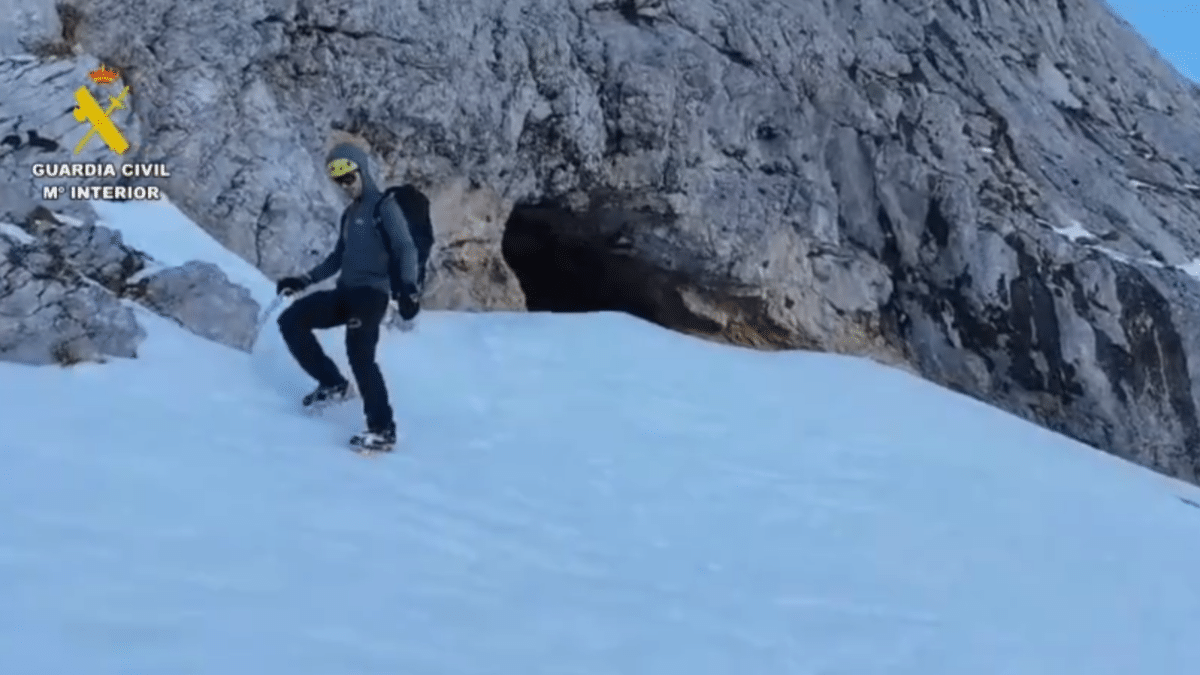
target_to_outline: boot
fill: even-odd
[[[386,452],[392,450],[396,442],[396,431],[394,427],[376,431],[368,430],[354,436],[350,440],[350,445],[356,452]]]
[[[305,410],[313,413],[318,412],[332,405],[346,401],[354,397],[355,393],[349,382],[344,382],[337,385],[327,387],[321,386],[303,398],[302,404]]]

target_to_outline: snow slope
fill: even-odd
[[[856,359],[804,353],[766,354],[708,344],[619,315],[427,314],[416,332],[388,334],[380,353],[406,440],[394,456],[364,460],[343,449],[361,419],[355,403],[315,420],[295,413],[296,399],[309,386],[270,329],[252,356],[205,341],[153,316],[143,316],[150,335],[140,359],[58,370],[1,364],[0,503],[0,671],[7,675],[461,674],[532,675],[876,675],[1161,675],[1192,672],[1200,658],[1200,508],[1200,490],[1157,476],[902,373]],[[106,215],[135,244],[158,236],[168,247],[203,238],[143,232],[154,225],[112,208]],[[240,262],[221,250],[190,252],[154,253],[206,258],[235,270]],[[338,330],[323,335],[331,351],[339,348]]]

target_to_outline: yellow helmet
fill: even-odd
[[[345,175],[358,169],[358,165],[354,162],[348,159],[342,158],[331,160],[328,165],[328,169],[331,176],[335,178]]]

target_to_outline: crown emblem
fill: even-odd
[[[94,81],[100,84],[110,84],[116,80],[119,74],[116,71],[107,69],[104,64],[101,64],[100,68],[90,72],[89,77]]]

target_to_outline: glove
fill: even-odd
[[[277,295],[300,293],[307,287],[307,283],[302,277],[287,277],[280,280],[277,285]]]
[[[417,315],[420,310],[420,293],[414,286],[408,285],[401,291],[394,294],[393,298],[397,304],[398,313],[403,321],[410,321]]]

